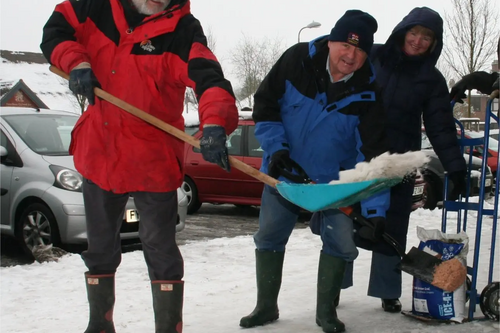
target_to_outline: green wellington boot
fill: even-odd
[[[257,290],[257,305],[251,314],[240,319],[240,326],[246,328],[263,325],[275,321],[279,318],[279,313],[277,301],[282,279],[282,272],[284,257],[284,252],[262,251],[256,250],[256,268]]]
[[[322,327],[324,333],[332,333],[345,332],[345,325],[337,317],[335,301],[340,294],[341,287],[346,266],[346,262],[342,259],[328,255],[322,252],[320,256],[318,271],[317,294],[316,323]]]

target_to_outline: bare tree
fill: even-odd
[[[186,114],[187,113],[188,113],[190,104],[194,106],[197,110],[198,108],[198,101],[195,93],[193,89],[191,88],[186,88],[184,101]]]
[[[58,93],[61,95],[66,95],[67,97],[70,101],[75,110],[78,110],[80,114],[84,114],[83,113],[88,105],[88,103],[87,98],[81,95],[79,95],[73,94],[68,88],[67,93],[63,94],[64,93]],[[66,87],[68,86],[68,82],[65,78],[58,77],[58,82],[62,85]]]
[[[234,69],[233,74],[240,79],[241,88],[236,91],[237,100],[241,101],[247,99],[251,108],[253,105],[253,96],[264,78],[284,51],[283,41],[280,39],[270,40],[266,38],[260,41],[255,40],[243,34],[243,38],[232,51],[230,57]]]
[[[72,105],[74,105],[80,112],[82,115],[88,105],[88,103],[87,98],[82,95],[72,94],[73,98],[71,99]]]
[[[443,59],[442,57],[437,61],[436,67],[441,73],[447,82],[448,88],[451,88],[455,83],[455,79],[453,79],[454,75],[452,74],[452,70]],[[453,114],[456,119],[459,119],[467,116],[469,105],[466,100],[464,103],[456,103],[453,108]]]
[[[215,53],[216,46],[217,44],[217,40],[213,33],[212,28],[209,26],[206,30],[205,35],[207,39],[207,45],[210,50],[214,53]]]
[[[453,4],[453,9],[452,13],[445,13],[446,32],[445,37],[446,42],[443,52],[444,60],[458,78],[473,72],[488,69],[489,66],[496,51],[496,47],[499,36],[499,15],[493,1],[485,0],[451,0]],[[470,118],[471,110],[469,105],[468,115]]]
[[[193,89],[188,87],[186,89],[184,103],[186,112],[188,112],[190,104],[194,106],[195,109],[198,109],[198,100],[196,95]],[[210,26],[204,31],[207,41],[207,46],[215,55],[216,43],[217,45],[217,40],[214,35]]]
[[[462,118],[467,117],[469,108],[469,105],[465,100],[464,103],[456,103],[453,108],[453,117],[460,120]]]
[[[453,73],[451,68],[442,57],[440,57],[437,62],[436,67],[440,72],[443,76],[448,84],[449,89],[454,83],[455,82]]]

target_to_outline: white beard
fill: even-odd
[[[137,11],[141,14],[148,15],[153,15],[159,13],[164,10],[166,9],[166,8],[169,4],[171,0],[157,0],[157,2],[162,2],[164,5],[162,9],[160,10],[155,9],[157,8],[151,8],[147,5],[149,0],[132,0],[132,2]]]

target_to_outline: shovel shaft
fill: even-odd
[[[128,103],[95,86],[94,91],[95,95],[133,115],[154,126],[195,147],[200,148],[199,140],[193,137],[173,126]],[[231,166],[256,179],[275,188],[279,181],[262,172],[229,155],[229,159]],[[54,66],[50,66],[50,71],[68,80],[69,80],[69,75],[58,68]]]

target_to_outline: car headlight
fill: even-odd
[[[81,175],[77,172],[73,170],[63,167],[54,165],[50,165],[49,168],[53,173],[55,177],[54,185],[55,187],[71,191],[82,192],[82,183],[83,179]]]

